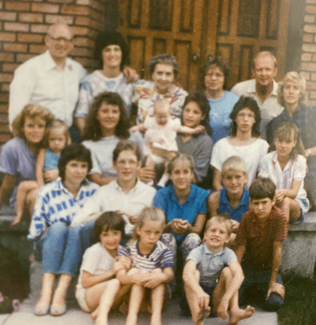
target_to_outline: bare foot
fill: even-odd
[[[236,325],[240,321],[243,319],[251,317],[255,311],[254,307],[248,306],[247,307],[245,310],[241,309],[231,310],[230,313],[230,319],[229,324],[232,325]]]
[[[108,319],[104,319],[99,317],[95,320],[95,325],[108,325]]]
[[[135,315],[128,315],[126,321],[125,325],[137,325],[137,315],[133,316]]]
[[[217,311],[218,316],[222,318],[222,319],[226,319],[227,317],[227,313],[229,301],[222,299],[222,300],[216,311]]]
[[[98,316],[99,311],[99,307],[97,307],[91,314],[91,318],[94,320],[96,320]]]
[[[151,319],[150,325],[162,325],[161,320],[161,315],[157,316],[152,316]]]
[[[14,220],[11,224],[11,226],[13,226],[17,224],[21,221],[22,215],[21,213],[21,215],[17,215]]]

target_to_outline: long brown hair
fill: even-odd
[[[119,107],[120,114],[120,118],[118,123],[115,129],[115,134],[118,138],[122,139],[126,139],[130,137],[129,128],[130,126],[124,102],[122,98],[117,93],[109,92],[103,92],[94,98],[93,102],[88,114],[84,131],[84,140],[89,140],[98,141],[103,137],[101,127],[97,117],[98,112],[102,104],[106,103],[110,105],[115,105]]]
[[[274,140],[277,139],[280,141],[292,141],[293,138],[295,142],[296,140],[296,144],[295,146],[292,150],[289,156],[291,160],[296,160],[297,156],[301,155],[305,157],[305,150],[302,142],[300,136],[299,131],[296,125],[296,124],[289,122],[283,122],[277,129],[274,136]],[[269,152],[276,150],[276,147],[274,141],[273,142],[269,148]]]

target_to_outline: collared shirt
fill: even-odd
[[[282,112],[283,108],[278,102],[277,97],[278,84],[273,80],[273,89],[269,96],[265,99],[266,100],[262,103],[256,91],[256,79],[252,79],[236,84],[231,90],[231,92],[238,96],[246,96],[251,97],[256,100],[261,112],[261,118],[262,120],[260,126],[260,133],[262,138],[266,140],[266,129],[267,125],[273,118],[277,116]]]
[[[249,211],[243,215],[238,231],[238,233],[235,241],[237,245],[243,245],[247,247],[243,258],[247,266],[253,271],[269,270],[272,266],[273,256],[273,246],[275,241],[282,241],[287,238],[288,226],[287,220],[283,211],[277,207],[273,207],[266,223],[263,227],[259,224],[253,211]]]
[[[132,102],[132,98],[135,92],[135,86],[145,81],[139,79],[137,82],[128,84],[126,79],[122,73],[116,78],[108,78],[102,75],[100,71],[95,71],[84,78],[83,82],[82,80],[79,96],[79,101],[77,105],[75,113],[75,117],[86,117],[88,113],[94,98],[101,93],[106,92],[113,92],[117,93],[121,96],[125,103],[128,114],[130,114],[130,111]]]
[[[158,93],[153,89],[155,85],[153,81],[146,81],[136,87],[136,91],[133,101],[138,107],[137,124],[144,123],[146,116],[153,116],[153,112],[154,104],[157,100],[161,99],[165,99],[170,103],[172,116],[177,117],[181,117],[182,109],[185,99],[188,94],[185,90],[179,87],[175,86],[172,91],[162,95]]]
[[[129,215],[139,214],[143,208],[152,206],[153,200],[156,190],[152,187],[143,183],[138,179],[136,185],[128,193],[124,193],[122,189],[116,181],[112,181],[112,182],[99,188],[99,189],[91,200],[88,200],[84,206],[76,216],[71,225],[74,226],[82,223],[90,214],[98,212],[115,211],[122,211]],[[125,231],[127,234],[131,234],[133,227],[126,216],[123,216],[126,222]]]
[[[278,189],[285,189],[290,190],[293,180],[296,180],[301,182],[299,190],[296,198],[306,198],[307,196],[306,192],[304,188],[304,179],[306,175],[307,166],[305,157],[299,154],[295,160],[290,159],[287,163],[283,170],[282,170],[277,157],[277,152],[273,151],[264,156],[262,160],[260,161],[259,174],[260,177],[269,178],[273,181]]]
[[[155,269],[159,268],[163,270],[168,267],[173,267],[173,256],[170,249],[168,248],[160,241],[157,242],[150,253],[145,255],[140,252],[138,244],[138,240],[130,246],[124,247],[118,252],[118,256],[128,256],[132,258],[133,262],[133,267],[142,270],[152,271]]]
[[[243,190],[243,194],[241,198],[240,203],[233,210],[231,207],[227,197],[227,191],[225,188],[221,189],[220,190],[220,195],[219,206],[217,212],[218,213],[220,214],[227,213],[229,214],[231,219],[240,222],[243,215],[243,214],[249,210],[249,190],[245,189]]]
[[[167,223],[177,218],[178,219],[187,220],[189,224],[193,225],[198,214],[207,213],[207,204],[208,192],[205,190],[200,188],[193,184],[191,184],[191,190],[189,195],[185,202],[181,205],[177,197],[176,198],[175,190],[173,185],[158,190],[154,198],[154,207],[157,207],[163,210],[165,215],[166,215]],[[183,234],[181,235],[175,235],[177,242],[182,242],[187,234]]]
[[[28,240],[34,240],[43,233],[46,228],[58,222],[62,222],[69,225],[72,221],[77,212],[81,209],[88,199],[94,195],[99,186],[97,184],[84,180],[76,197],[65,187],[60,178],[55,181],[47,184],[41,188],[38,194],[33,214],[28,236]]]
[[[209,285],[216,284],[217,280],[220,276],[221,272],[224,267],[229,266],[233,262],[237,261],[236,255],[230,248],[224,247],[222,249],[219,253],[214,253],[208,249],[207,244],[202,244],[191,251],[188,256],[186,261],[193,260],[197,264],[197,268],[200,273],[200,282],[204,283]]]
[[[55,118],[61,119],[70,127],[73,121],[73,113],[78,100],[79,90],[79,84],[86,74],[86,70],[77,62],[69,58],[66,59],[65,67],[63,70],[58,67],[48,51],[27,61],[23,64],[15,71],[14,78],[10,86],[9,121],[11,125],[15,117],[21,112],[25,105],[32,103],[37,103],[49,109],[54,114]]]

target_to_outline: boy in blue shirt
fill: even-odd
[[[182,296],[180,302],[180,306],[183,311],[187,310],[187,305],[189,305],[193,322],[198,325],[203,324],[203,315],[208,316],[212,308],[220,317],[226,320],[228,311],[230,314],[230,319],[229,324],[236,324],[241,320],[245,318],[251,317],[255,310],[249,306],[244,310],[240,309],[238,305],[238,291],[244,279],[243,272],[235,254],[232,250],[223,246],[229,241],[232,230],[231,221],[227,215],[220,215],[211,218],[207,223],[204,235],[205,243],[191,251],[189,255],[183,272],[184,288],[186,297]]]
[[[222,167],[222,180],[224,188],[211,194],[208,199],[208,209],[211,217],[221,214],[227,214],[230,216],[232,223],[232,232],[230,244],[232,244],[235,238],[243,214],[249,210],[249,190],[245,189],[244,187],[248,180],[247,167],[243,159],[238,156],[232,156],[225,160]]]

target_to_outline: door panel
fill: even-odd
[[[222,57],[231,66],[231,86],[240,81],[251,78],[251,66],[253,57],[258,51],[267,50],[273,52],[278,59],[278,77],[283,75],[285,67],[285,55],[287,43],[287,32],[289,8],[289,0],[119,0],[119,23],[117,28],[127,39],[130,49],[131,64],[143,78],[151,79],[147,72],[147,62],[153,56],[160,53],[169,53],[175,55],[180,64],[178,81],[187,91],[196,87],[199,67],[210,55]]]

